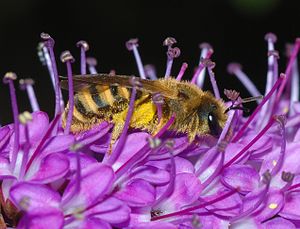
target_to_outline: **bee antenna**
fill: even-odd
[[[250,97],[242,99],[241,99],[239,104],[235,106],[233,104],[228,108],[226,109],[224,113],[226,113],[230,111],[231,110],[242,110],[247,113],[251,112],[250,111],[249,109],[238,105],[242,104],[247,103],[262,99],[263,97],[261,94],[260,96]]]
[[[241,103],[247,103],[255,101],[262,99],[263,99],[264,96],[262,95],[258,95],[260,96],[255,96],[242,99]]]
[[[249,113],[250,111],[251,110],[245,107],[237,106],[230,106],[230,107],[226,109],[224,113],[226,114],[227,113],[231,110],[241,110],[246,113]]]

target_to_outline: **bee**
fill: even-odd
[[[154,136],[170,119],[175,113],[175,119],[169,130],[181,133],[187,134],[189,141],[192,142],[196,136],[200,136],[209,135],[218,136],[222,130],[227,119],[226,109],[223,101],[216,99],[209,91],[203,91],[195,85],[189,82],[179,81],[172,78],[165,78],[154,80],[138,79],[141,87],[137,87],[137,92],[134,105],[134,111],[130,121],[130,128],[145,130]],[[96,74],[94,75],[81,75],[73,76],[73,82],[75,94],[74,99],[74,107],[71,128],[71,132],[76,133],[86,130],[103,121],[107,121],[114,124],[111,139],[111,147],[120,135],[123,129],[128,109],[133,86],[132,81],[132,77],[121,75]],[[155,98],[158,94],[162,99],[160,103],[161,109],[160,116],[158,113],[158,106]],[[63,126],[65,126],[67,115],[69,111],[69,105],[67,105],[63,115]],[[60,86],[64,89],[68,89],[68,80],[62,80]]]

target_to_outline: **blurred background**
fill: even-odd
[[[59,59],[61,52],[65,50],[70,50],[76,60],[73,66],[74,73],[80,73],[79,50],[76,46],[76,41],[85,40],[91,45],[87,55],[98,58],[98,72],[108,72],[113,68],[118,74],[138,75],[133,54],[126,49],[125,42],[131,38],[139,38],[139,50],[144,64],[151,64],[155,65],[158,75],[164,76],[166,64],[166,47],[161,46],[163,41],[168,35],[177,39],[177,45],[181,50],[181,56],[175,60],[172,71],[173,75],[177,75],[183,62],[187,62],[189,67],[185,74],[184,79],[190,79],[199,61],[200,50],[198,44],[204,42],[209,42],[214,48],[212,59],[216,63],[215,72],[217,81],[221,91],[225,88],[239,90],[244,98],[249,95],[242,85],[235,77],[227,73],[227,64],[234,61],[241,63],[244,70],[256,84],[258,88],[263,94],[267,68],[267,44],[264,37],[267,32],[274,32],[278,38],[276,48],[280,54],[280,71],[284,71],[286,61],[285,54],[285,43],[294,42],[295,38],[300,36],[300,22],[299,18],[300,6],[297,0],[229,0],[189,1],[178,0],[168,1],[101,1],[93,1],[89,0],[81,1],[57,1],[29,0],[25,1],[13,0],[0,0],[0,75],[3,76],[8,71],[13,71],[17,73],[19,79],[31,77],[35,80],[35,89],[41,109],[45,111],[52,117],[54,110],[54,95],[50,79],[46,68],[39,61],[36,48],[39,41],[41,32],[48,32],[55,40],[55,51],[60,75],[66,75],[66,69]],[[12,118],[8,86],[1,83],[0,90],[0,121],[2,125],[12,122]],[[20,112],[30,109],[26,92],[17,90],[17,95]],[[209,89],[209,79],[205,85]]]

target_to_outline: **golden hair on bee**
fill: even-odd
[[[170,130],[187,134],[190,142],[194,140],[196,136],[211,135],[218,136],[224,126],[227,119],[226,109],[222,100],[218,100],[209,91],[203,91],[195,85],[185,81],[178,81],[172,78],[162,78],[164,79],[152,80],[138,79],[142,87],[137,88],[137,92],[134,105],[134,111],[130,121],[130,128],[145,130],[153,135],[159,131],[167,122],[171,118],[172,114],[176,115],[175,122],[171,125]],[[107,74],[97,74],[95,75],[84,75],[73,76],[74,92],[75,90],[73,116],[71,126],[71,131],[75,133],[89,129],[94,125],[103,121],[107,121],[114,124],[111,141],[111,145],[115,142],[120,135],[123,129],[129,105],[129,101],[133,85],[131,81],[132,77],[121,75],[111,76]],[[63,124],[65,127],[67,114],[69,109],[68,104],[63,115]],[[65,80],[61,81],[61,88],[68,89],[68,81]],[[157,102],[157,97],[160,97],[160,103]],[[157,110],[160,105],[161,113]]]

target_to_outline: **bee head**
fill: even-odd
[[[225,109],[222,102],[216,99],[210,94],[207,94],[203,96],[203,97],[200,104],[197,109],[197,114],[200,122],[200,133],[209,134],[213,136],[218,137],[221,133],[227,119],[227,115],[223,113]]]

